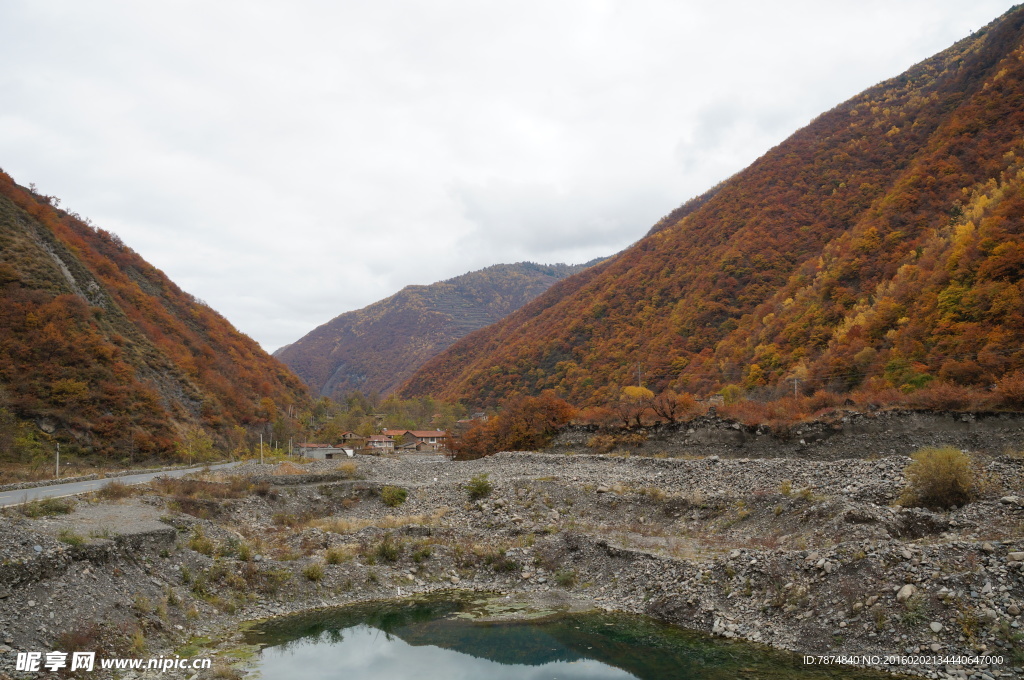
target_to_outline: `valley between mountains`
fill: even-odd
[[[271,355],[203,301],[186,292],[118,237],[0,171],[0,482],[17,489],[57,476],[97,475],[146,466],[232,460],[236,467],[133,487],[112,483],[93,495],[18,503],[0,515],[0,678],[39,677],[18,669],[19,653],[82,650],[113,656],[209,655],[217,662],[196,678],[238,678],[251,670],[239,625],[295,612],[454,590],[480,591],[549,609],[632,611],[712,635],[810,655],[854,657],[877,673],[978,680],[1024,677],[1024,38],[1024,7],[1017,7],[951,47],[825,112],[738,174],[679,206],[623,252],[581,265],[505,264],[403,291],[360,310],[346,312]],[[137,679],[158,674],[132,671],[115,677]]]

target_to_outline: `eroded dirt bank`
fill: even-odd
[[[922,447],[951,445],[966,450],[996,455],[1024,448],[1024,414],[1000,412],[976,413],[884,410],[862,412],[838,410],[811,422],[784,426],[746,425],[711,413],[686,422],[604,432],[596,426],[575,426],[566,428],[557,436],[549,450],[561,453],[616,449],[651,456],[685,457],[717,455],[721,457],[783,457],[807,460],[833,460],[891,455],[908,455]]]
[[[535,594],[549,601],[644,613],[692,628],[812,654],[964,656],[1003,656],[1003,665],[896,665],[891,669],[940,677],[1021,677],[1020,634],[1024,602],[1024,460],[999,455],[983,459],[984,497],[950,513],[893,506],[903,486],[904,455],[819,462],[786,458],[651,458],[506,452],[474,463],[366,458],[339,470],[331,461],[307,466],[245,464],[230,477],[210,476],[207,482],[168,482],[119,500],[79,501],[73,513],[32,518],[10,513],[0,521],[0,669],[13,677],[16,651],[107,650],[130,657],[179,651],[197,637],[234,646],[238,622],[312,608],[452,588]],[[466,484],[487,474],[488,495],[472,500]]]

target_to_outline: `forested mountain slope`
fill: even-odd
[[[527,262],[496,265],[433,284],[408,286],[392,296],[361,309],[343,314],[315,329],[301,339],[277,351],[275,355],[289,366],[321,395],[339,397],[358,389],[366,394],[391,392],[425,362],[465,335],[499,320],[546,290],[555,282],[590,265],[543,265]]]
[[[979,32],[895,78],[882,83],[827,112],[711,192],[659,222],[648,235],[608,264],[565,281],[496,325],[468,336],[426,364],[400,391],[407,396],[423,394],[487,405],[507,396],[553,388],[575,404],[604,403],[641,374],[646,386],[707,393],[724,387],[769,392],[797,376],[801,389],[885,386],[911,390],[934,380],[984,386],[1024,366],[1024,290],[1024,174],[1024,9],[1016,8]]]
[[[252,430],[277,418],[284,409],[310,406],[310,397],[299,379],[211,308],[189,295],[110,233],[94,228],[81,219],[55,207],[58,201],[17,186],[9,176],[0,172],[0,457],[28,457],[44,432],[66,443],[65,451],[133,458],[169,454],[183,437],[198,430],[224,447],[240,447]]]

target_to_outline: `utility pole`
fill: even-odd
[[[59,478],[60,454],[60,446],[59,441],[56,445],[56,477]]]
[[[789,379],[793,381],[794,389],[794,399],[798,398],[798,384],[800,379],[797,377],[796,377]]]
[[[638,387],[642,387],[641,373],[641,366],[640,362],[637,362],[637,385]]]
[[[262,466],[263,462],[263,436],[261,432],[260,434],[260,463]]]

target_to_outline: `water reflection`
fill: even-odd
[[[549,661],[534,665],[510,664],[436,646],[415,646],[398,637],[365,624],[304,641],[300,644],[268,648],[263,651],[260,669],[263,679],[270,680],[301,677],[306,680],[334,680],[338,678],[350,678],[362,680],[394,680],[404,678],[416,678],[424,680],[553,680],[624,680],[637,678],[630,673],[595,660],[579,658],[569,661]]]
[[[247,641],[262,648],[257,665],[263,680],[334,680],[468,679],[505,680],[664,680],[788,679],[813,680],[832,678],[847,680],[892,679],[891,675],[851,668],[804,666],[799,657],[763,647],[709,637],[640,617],[617,614],[555,614],[531,621],[521,620],[485,623],[477,620],[481,614],[502,614],[503,601],[474,594],[448,594],[438,597],[374,603],[310,613],[268,623],[247,633]]]

